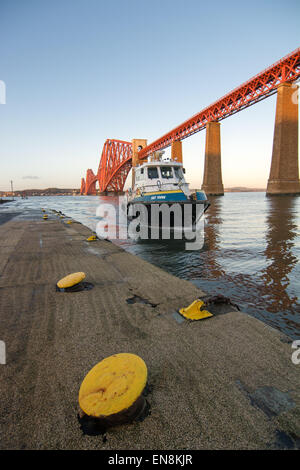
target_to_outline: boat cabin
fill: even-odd
[[[141,188],[143,192],[160,191],[168,191],[181,189],[184,193],[188,191],[188,185],[185,180],[184,175],[185,171],[181,163],[174,161],[168,160],[156,161],[149,161],[144,163],[138,167],[135,168],[135,182],[134,191]]]

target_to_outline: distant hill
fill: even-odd
[[[61,188],[47,188],[45,189],[28,189],[24,190],[14,191],[14,195],[17,196],[25,195],[28,196],[42,196],[63,195],[71,195],[78,194],[80,193],[80,189]],[[11,192],[7,191],[6,192],[2,191],[0,191],[0,196],[11,196]]]
[[[225,187],[224,192],[265,192],[265,189],[260,188],[256,188],[238,187],[233,187],[231,188],[226,188]]]

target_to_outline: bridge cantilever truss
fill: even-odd
[[[300,76],[300,47],[294,51],[218,100],[141,150],[138,154],[139,159],[144,159],[153,152],[170,146],[174,141],[182,140],[204,129],[209,121],[220,121],[268,97],[277,92],[277,87],[282,83],[296,81]],[[96,182],[99,181],[99,191],[112,191],[117,192],[123,190],[126,178],[131,167],[132,155],[132,143],[123,141],[107,139],[104,145],[97,175],[91,170],[87,170],[86,179],[81,181],[81,194],[96,194]]]
[[[96,194],[96,184],[98,180],[100,192],[112,191],[113,192],[119,192],[123,191],[124,185],[128,174],[131,168],[132,152],[132,143],[130,142],[113,139],[107,139],[104,144],[100,161],[97,174],[95,175],[91,169],[88,169],[86,175],[86,179],[82,178],[81,183],[81,194]]]
[[[182,140],[204,129],[209,121],[220,121],[240,111],[245,108],[258,102],[277,92],[278,85],[285,82],[291,82],[297,80],[300,75],[300,47],[268,68],[264,70],[223,97],[190,118],[140,151],[138,155],[139,159],[143,159],[153,152],[167,147],[171,145],[173,141]]]

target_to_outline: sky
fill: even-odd
[[[6,86],[6,104],[0,104],[0,191],[10,190],[10,180],[14,180],[14,190],[55,187],[78,188],[87,168],[97,171],[104,141],[108,138],[130,141],[134,138],[145,138],[150,143],[176,126],[298,47],[300,34],[300,0],[221,1],[179,0],[0,0],[0,82]],[[272,150],[276,100],[275,95],[221,122],[221,136],[223,183],[225,187],[240,186],[265,188],[269,174]],[[183,141],[183,154],[186,177],[192,188],[201,187],[204,165],[205,130]]]

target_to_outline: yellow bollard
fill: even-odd
[[[57,282],[57,287],[61,289],[63,289],[71,287],[79,283],[84,279],[85,279],[85,273],[83,272],[75,272],[77,273],[73,273],[66,276]]]
[[[88,241],[96,241],[97,240],[97,236],[93,235],[89,237],[85,240]]]
[[[179,313],[187,319],[194,320],[200,320],[213,316],[213,314],[206,310],[201,310],[201,308],[204,304],[203,300],[197,299],[191,304],[186,308],[179,309]]]
[[[88,372],[81,385],[79,392],[79,404],[82,411],[89,416],[103,419],[106,424],[111,424],[125,422],[139,414],[145,405],[145,400],[142,394],[147,382],[147,368],[145,363],[138,355],[127,353],[121,353],[106,358],[97,364]]]

